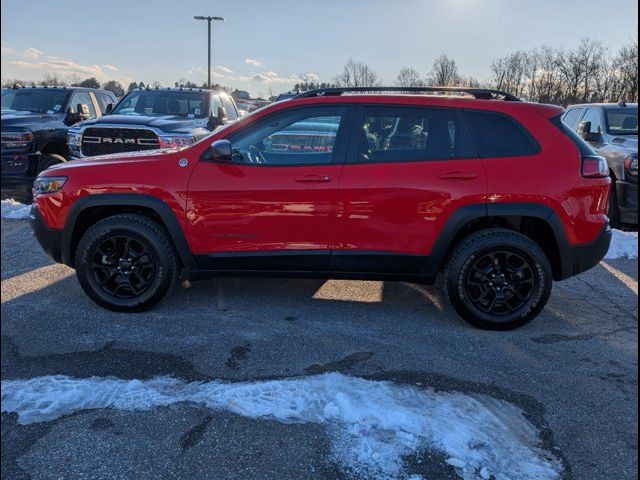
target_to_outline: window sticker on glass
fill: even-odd
[[[62,107],[62,105],[60,104],[56,104],[53,108],[54,113],[55,112],[58,112]]]
[[[201,112],[201,109],[197,108],[195,108],[194,111],[194,115],[198,115],[199,116]]]

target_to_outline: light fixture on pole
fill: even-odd
[[[194,16],[194,19],[199,20],[206,20],[208,23],[208,58],[207,81],[207,88],[211,89],[211,21],[225,21],[225,17],[209,16]]]

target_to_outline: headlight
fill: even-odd
[[[160,148],[176,148],[185,147],[191,145],[195,142],[195,137],[188,135],[160,135],[159,138],[159,144]]]
[[[54,193],[59,191],[63,186],[66,183],[67,177],[62,176],[56,177],[43,176],[35,179],[33,187],[33,194],[35,195],[39,194]]]
[[[33,133],[29,131],[21,132],[5,131],[1,131],[1,143],[3,149],[17,150],[22,151],[27,150],[31,147],[34,137]]]
[[[68,132],[67,135],[67,143],[69,148],[73,149],[77,149],[80,147],[81,139],[81,135],[80,133],[72,132]]]

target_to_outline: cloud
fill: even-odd
[[[231,69],[223,65],[216,65],[218,66],[214,67],[214,70],[216,70],[225,74],[231,74],[235,72]]]
[[[101,66],[108,70],[113,71],[118,71],[118,70],[115,66],[108,64],[104,64]]]
[[[304,73],[299,75],[300,80],[307,83],[317,83],[320,81],[320,77],[316,74],[312,72],[306,72]]]
[[[41,51],[35,48],[28,48],[22,53],[26,56],[30,58],[38,58],[43,55],[44,52]]]
[[[254,59],[248,58],[246,60],[245,58],[245,63],[252,66],[259,67],[264,65],[259,61]]]

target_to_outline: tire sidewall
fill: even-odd
[[[82,238],[76,251],[75,263],[77,276],[82,287],[90,298],[100,306],[117,311],[141,311],[158,302],[171,286],[172,279],[171,270],[171,260],[156,232],[142,224],[132,224],[125,221],[119,221],[113,223],[93,226]],[[125,234],[135,238],[145,244],[157,265],[157,269],[153,283],[142,295],[129,299],[120,299],[103,290],[94,279],[91,267],[92,257],[97,247],[108,237],[119,234]]]
[[[445,287],[451,303],[454,308],[466,321],[480,328],[494,330],[507,330],[516,328],[527,323],[537,315],[544,307],[550,295],[552,286],[552,277],[550,265],[541,249],[531,241],[525,242],[520,239],[500,238],[486,238],[466,246],[454,260],[447,270]],[[534,288],[532,296],[525,305],[512,314],[495,316],[482,311],[474,306],[467,293],[466,282],[469,270],[477,259],[494,250],[503,250],[510,251],[519,255],[529,263],[534,277]]]

